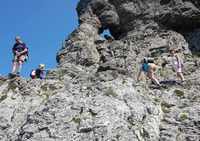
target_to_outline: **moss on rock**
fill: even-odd
[[[174,94],[175,92],[176,96],[181,97],[183,97],[185,93],[183,93],[185,92],[177,89],[175,91],[174,89]]]

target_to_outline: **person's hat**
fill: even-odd
[[[16,40],[21,40],[21,37],[20,36],[16,36],[15,39]]]
[[[42,69],[46,68],[45,67],[45,64],[39,64],[39,68]]]

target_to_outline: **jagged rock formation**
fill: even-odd
[[[200,76],[200,61],[198,57],[199,53],[199,30],[200,2],[196,0],[89,0],[80,0],[77,9],[79,17],[79,26],[67,39],[64,47],[57,53],[58,68],[49,71],[46,81],[38,80],[26,80],[22,78],[0,80],[0,140],[5,141],[200,141]],[[184,60],[184,74],[187,80],[181,84],[168,81],[165,88],[158,88],[152,85],[150,81],[136,83],[136,78],[140,65],[141,59],[145,56],[156,58],[158,65],[169,58],[168,48],[175,47],[181,49]],[[160,69],[157,73],[160,80],[170,80],[175,78],[175,74],[172,70],[170,65],[166,65],[165,69]],[[105,29],[109,29],[115,40],[111,41],[104,40],[100,35]]]

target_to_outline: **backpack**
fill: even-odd
[[[150,58],[149,58],[147,62],[150,63],[154,63],[154,59]]]
[[[36,74],[37,79],[38,78],[41,78],[42,70],[38,68],[38,69],[35,70]]]
[[[143,65],[142,63],[142,71],[147,72],[148,72],[149,68],[149,64],[148,63],[144,63]]]

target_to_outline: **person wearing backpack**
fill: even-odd
[[[178,51],[173,48],[169,50],[172,58],[171,57],[171,62],[173,70],[176,72],[177,76],[182,82],[186,80],[185,79],[183,75],[183,61],[177,53]]]
[[[45,66],[44,64],[40,64],[38,68],[34,70],[31,71],[30,76],[32,79],[45,79],[46,75]]]
[[[26,61],[28,54],[28,48],[24,42],[23,44],[23,42],[19,36],[17,36],[16,35],[15,40],[16,41],[12,49],[12,51],[14,56],[12,68],[12,74],[15,75],[20,75],[20,74],[22,67],[23,63]]]
[[[144,58],[142,62],[142,65],[139,72],[137,79],[137,81],[140,81],[141,79],[142,73],[146,74],[147,77],[153,81],[153,83],[159,86],[161,86],[159,81],[158,80],[155,75],[155,72],[158,67],[154,62],[153,60],[149,60],[146,58]]]

